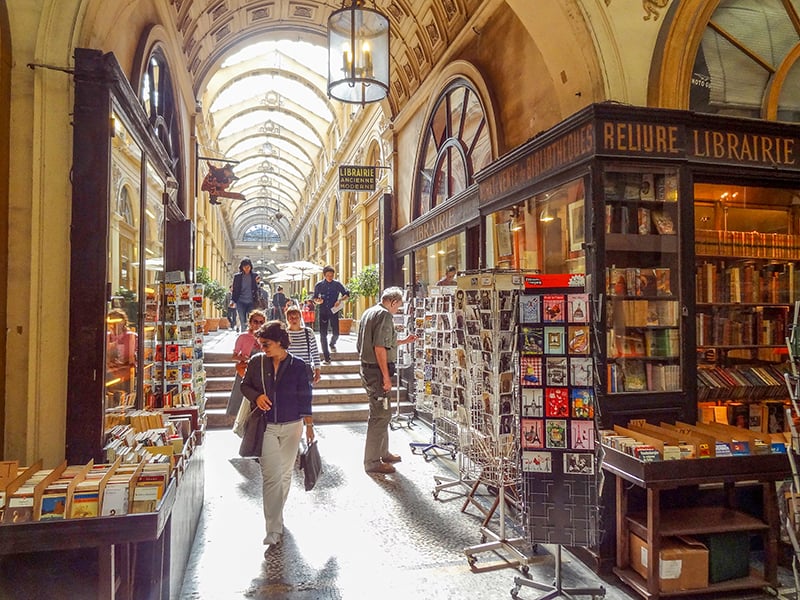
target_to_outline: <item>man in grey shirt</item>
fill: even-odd
[[[369,473],[394,473],[396,468],[392,464],[400,461],[402,457],[390,453],[388,449],[388,430],[391,419],[391,412],[389,406],[389,396],[392,386],[391,378],[394,373],[397,345],[415,341],[417,336],[411,335],[402,340],[398,340],[394,326],[393,317],[403,305],[403,291],[398,287],[389,287],[383,291],[380,303],[368,309],[362,316],[359,326],[357,346],[361,361],[360,376],[369,399],[369,415],[364,458],[364,468]]]

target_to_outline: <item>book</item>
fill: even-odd
[[[622,366],[623,376],[623,383],[624,391],[644,391],[647,387],[646,375],[643,361],[631,360],[624,362]]]
[[[545,417],[567,417],[569,414],[569,397],[568,388],[558,387],[545,388]]]
[[[562,295],[545,295],[543,298],[543,317],[545,322],[564,322],[566,310],[565,297]]]
[[[644,207],[639,207],[637,210],[637,233],[641,235],[646,235],[650,234],[651,209]]]
[[[662,235],[675,234],[675,230],[674,223],[671,216],[666,211],[660,210],[652,210],[651,213],[652,222],[655,227],[657,232]]]
[[[646,173],[641,175],[641,179],[639,199],[643,201],[655,201],[655,176],[651,173]]]

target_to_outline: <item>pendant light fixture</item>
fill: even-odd
[[[389,22],[387,17],[375,8],[365,7],[366,0],[344,0],[342,7],[331,14],[328,20],[328,96],[344,102],[364,104],[384,100],[389,92]]]

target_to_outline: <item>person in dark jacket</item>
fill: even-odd
[[[236,305],[236,309],[238,314],[239,322],[243,329],[249,321],[249,312],[257,306],[258,292],[257,276],[253,271],[253,266],[251,260],[246,257],[240,261],[239,270],[233,277],[232,290],[232,300]]]
[[[283,510],[291,485],[292,473],[304,424],[307,442],[311,443],[314,438],[312,411],[312,389],[307,374],[305,361],[287,352],[290,340],[283,322],[269,321],[258,329],[256,335],[263,351],[250,359],[241,385],[242,393],[250,401],[251,409],[257,408],[261,410],[249,418],[264,418],[266,423],[260,460],[262,480],[263,507],[266,529],[266,535],[263,542],[266,547],[264,556],[274,547],[281,543],[283,532]]]

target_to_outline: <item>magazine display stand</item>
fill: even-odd
[[[418,409],[431,415],[432,427],[432,437],[430,443],[410,442],[411,452],[422,454],[427,462],[440,455],[449,455],[454,461],[458,450],[458,413],[463,414],[466,400],[466,382],[461,365],[463,361],[463,346],[459,346],[455,330],[452,293],[442,293],[452,288],[432,287],[430,297],[416,299],[414,314],[414,326],[418,340],[414,347],[415,398]]]
[[[202,323],[204,319],[202,306],[203,285],[190,283],[160,283],[158,289],[146,297],[146,310],[144,356],[144,388],[145,406],[149,408],[167,408],[196,405],[202,417],[204,406],[205,374],[203,363],[203,332]]]
[[[597,380],[592,355],[592,311],[583,275],[568,274],[560,275],[525,275],[525,294],[519,298],[520,416],[519,435],[521,450],[521,496],[524,528],[531,544],[556,544],[555,580],[552,587],[517,577],[511,595],[516,598],[520,588],[525,586],[548,592],[539,600],[565,596],[580,595],[605,596],[604,587],[563,589],[561,581],[561,545],[594,547],[599,536],[599,504],[601,447],[597,440],[595,385]]]
[[[504,567],[519,567],[523,574],[528,574],[531,548],[522,536],[510,537],[510,523],[506,515],[508,491],[519,487],[519,429],[517,365],[514,359],[519,293],[523,276],[517,272],[485,271],[466,273],[459,277],[455,301],[456,321],[463,324],[467,388],[469,401],[466,405],[468,428],[464,436],[462,451],[480,473],[473,492],[480,483],[497,490],[498,527],[495,532],[488,526],[495,506],[489,512],[480,530],[482,543],[464,550],[472,570],[477,572]],[[477,555],[486,552],[494,552],[503,562],[485,567],[476,567]],[[475,500],[470,496],[465,504]]]
[[[396,368],[396,405],[395,412],[392,416],[389,425],[392,430],[400,428],[404,425],[411,429],[416,413],[401,413],[401,383],[404,372],[411,366],[412,356],[408,345],[401,345],[397,347]],[[402,339],[407,337],[413,326],[413,310],[411,315],[407,315],[409,304],[405,301],[403,305],[393,317],[394,326],[398,338]]]

